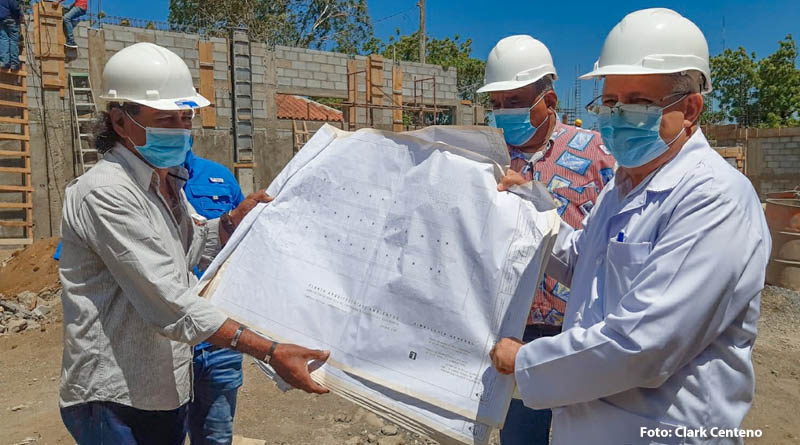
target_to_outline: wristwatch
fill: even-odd
[[[269,363],[279,343],[278,342],[273,340],[272,344],[268,352],[265,356],[263,360],[263,362],[270,364]]]
[[[220,217],[220,223],[224,230],[230,235],[235,231],[235,227],[230,216],[230,210]]]

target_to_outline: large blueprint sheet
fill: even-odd
[[[513,377],[499,375],[491,366],[488,353],[499,337],[521,336],[530,304],[558,227],[558,216],[545,190],[534,188],[534,199],[494,189],[502,172],[502,141],[483,128],[409,134],[365,130],[349,133],[327,126],[321,128],[279,175],[267,191],[276,199],[251,211],[199,283],[214,303],[232,316],[274,339],[332,351],[329,361],[311,375],[339,393],[403,425],[432,436],[441,435],[467,443],[486,443],[489,428],[502,426],[514,386]],[[466,145],[477,137],[496,145],[480,154],[451,145],[447,141]],[[496,153],[495,162],[483,155]]]

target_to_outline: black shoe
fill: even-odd
[[[70,48],[74,49],[78,48],[77,44],[69,42],[66,42],[64,46],[68,48]]]

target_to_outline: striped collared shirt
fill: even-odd
[[[182,167],[171,168],[167,178],[169,193],[165,198],[159,191],[159,177],[154,170],[125,147],[117,145],[92,169],[69,184],[66,190],[62,221],[63,250],[59,266],[63,286],[64,332],[60,402],[62,407],[93,401],[109,401],[146,410],[172,410],[189,401],[192,394],[191,345],[205,340],[219,328],[226,318],[207,301],[198,297],[192,289],[197,280],[191,270],[194,265],[210,260],[219,248],[218,220],[208,221],[194,214],[182,190],[187,174]]]

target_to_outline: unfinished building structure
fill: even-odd
[[[69,181],[96,163],[97,155],[89,143],[93,116],[105,105],[95,100],[102,93],[102,72],[106,61],[118,50],[138,42],[151,42],[166,47],[182,57],[190,68],[197,90],[213,103],[194,120],[195,153],[228,166],[236,175],[245,191],[266,187],[309,136],[327,121],[349,130],[365,127],[399,131],[413,126],[440,123],[445,115],[451,124],[471,124],[484,118],[475,116],[476,108],[458,98],[456,69],[427,64],[389,61],[377,56],[368,57],[289,47],[271,47],[263,42],[251,41],[245,30],[235,30],[226,38],[102,23],[83,22],[75,29],[77,49],[65,48],[61,25],[62,7],[56,2],[39,2],[25,19],[23,61],[27,55],[27,66],[18,72],[0,71],[0,185],[0,244],[27,244],[40,237],[58,236],[64,190]],[[280,117],[278,113],[278,95],[331,100],[342,113],[342,120]]]

